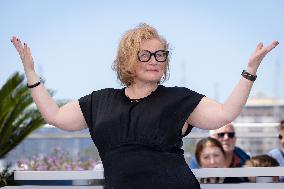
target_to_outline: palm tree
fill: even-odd
[[[26,83],[24,80],[24,75],[17,72],[12,75],[0,89],[0,159],[3,158],[32,132],[40,127],[46,123],[41,116],[39,112],[33,104],[33,101],[28,88],[26,87]],[[51,94],[52,96],[52,91],[49,91]]]

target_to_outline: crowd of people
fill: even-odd
[[[197,142],[195,150],[195,156],[191,157],[189,162],[189,166],[191,169],[206,168],[224,168],[247,167],[273,167],[284,166],[284,120],[279,123],[279,132],[278,136],[280,144],[280,148],[273,149],[266,154],[262,154],[251,157],[242,149],[236,145],[237,136],[235,131],[234,124],[230,123],[218,129],[210,131],[210,137],[203,138]],[[252,182],[284,182],[284,176],[277,177],[259,177],[237,178],[233,177],[223,178],[202,178],[198,181],[201,183],[229,183]]]

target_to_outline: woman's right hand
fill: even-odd
[[[78,100],[71,101],[61,107],[59,107],[49,94],[49,93],[43,85],[38,85],[40,86],[35,87],[30,90],[32,97],[40,112],[42,116],[48,124],[53,125],[59,128],[70,131],[83,129],[87,127],[87,124],[82,113]],[[26,43],[22,44],[19,38],[13,36],[11,41],[15,47],[19,54],[24,68],[28,85],[32,85],[39,81],[39,76],[35,73],[34,62],[31,54],[30,49]]]
[[[15,47],[19,54],[22,61],[23,66],[26,73],[33,72],[35,71],[34,66],[34,62],[31,54],[30,49],[26,43],[22,44],[21,40],[18,38],[14,36],[13,36],[11,40],[11,41]]]

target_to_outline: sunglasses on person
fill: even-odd
[[[222,133],[217,133],[218,138],[224,138],[225,136],[226,134],[228,138],[234,138],[235,136],[235,132],[220,132]]]
[[[279,140],[282,140],[283,137],[280,133],[278,136]]]
[[[151,58],[153,55],[155,59],[157,62],[165,62],[167,59],[169,52],[169,51],[164,50],[160,50],[153,52],[153,53],[147,50],[141,50],[143,51],[138,51],[137,56],[138,56],[138,60],[141,62],[148,62]]]

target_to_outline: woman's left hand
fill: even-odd
[[[273,41],[269,46],[265,47],[264,47],[263,43],[259,43],[257,46],[255,51],[251,56],[249,60],[248,66],[246,71],[247,71],[251,74],[256,75],[257,70],[261,62],[266,55],[267,54],[279,44],[279,42],[277,41]]]

